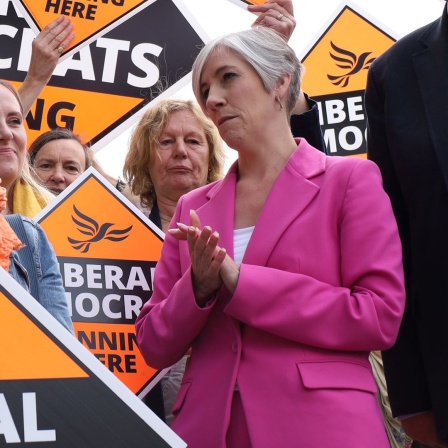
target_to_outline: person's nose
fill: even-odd
[[[64,182],[65,182],[65,178],[64,171],[63,169],[59,167],[55,167],[50,177],[54,182],[59,182],[57,183]]]
[[[0,140],[8,141],[12,139],[13,138],[13,134],[11,129],[7,124],[6,122],[2,121],[0,121]]]
[[[185,141],[183,139],[179,139],[178,141],[177,139],[173,148],[173,157],[176,158],[186,158],[187,156],[187,149]]]
[[[225,103],[225,99],[221,89],[217,86],[210,86],[205,104],[207,111],[215,111],[221,108]]]

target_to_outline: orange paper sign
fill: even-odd
[[[39,446],[72,448],[105,446],[109,448],[145,448],[149,446],[156,448],[185,448],[186,444],[122,383],[113,375],[25,290],[5,271],[0,268],[0,351],[2,358],[0,369],[0,446],[12,445],[19,446],[38,443]]]
[[[55,250],[59,262],[67,299],[78,340],[136,394],[142,393],[159,372],[147,366],[137,347],[134,326],[135,320],[145,302],[151,298],[154,269],[160,256],[164,235],[141,213],[133,207],[92,168],[91,168],[52,203],[49,209],[45,209],[37,218],[44,229]]]
[[[333,155],[365,155],[366,151],[365,133],[366,129],[366,120],[363,101],[368,69],[373,60],[393,44],[395,40],[377,24],[362,13],[349,6],[344,6],[334,17],[316,41],[311,44],[302,61],[306,69],[303,84],[303,90],[318,102],[320,111],[320,121],[328,151]]]
[[[73,24],[76,31],[75,37],[69,47],[65,49],[65,53],[77,51],[82,47],[106,32],[125,19],[127,14],[134,11],[144,3],[150,3],[156,0],[62,0],[15,0],[36,33],[40,32],[46,25],[58,17],[63,15],[69,18]]]

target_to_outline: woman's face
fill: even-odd
[[[177,201],[182,194],[206,184],[207,180],[209,161],[209,147],[203,127],[190,110],[172,112],[159,139],[159,146],[153,153],[149,168],[150,175],[154,185],[156,196],[160,198],[165,197]]]
[[[210,55],[202,70],[200,90],[205,103],[205,111],[217,127],[221,136],[230,147],[238,149],[242,142],[255,142],[262,134],[272,116],[275,100],[275,92],[267,92],[260,78],[254,69],[235,52],[226,48],[221,48]]]
[[[23,118],[19,104],[13,93],[9,91],[6,87],[0,85],[0,177],[2,181],[2,186],[7,189],[20,175],[26,155],[26,144],[27,138],[25,129],[23,123]]]
[[[84,150],[82,146],[77,140],[71,139],[60,139],[53,140],[43,145],[36,155],[33,164],[36,173],[42,183],[55,194],[59,194],[66,188],[85,171],[86,162],[86,158]]]

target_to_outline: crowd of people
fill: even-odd
[[[31,219],[91,165],[144,212],[166,235],[154,282],[154,292],[136,320],[138,346],[150,367],[172,369],[148,395],[145,402],[191,447],[299,447],[371,448],[448,447],[448,353],[446,280],[448,201],[448,160],[446,156],[444,87],[448,71],[448,13],[446,5],[440,19],[400,40],[374,61],[369,70],[365,101],[368,123],[368,159],[327,156],[320,127],[318,105],[301,90],[303,67],[288,42],[296,24],[291,0],[270,1],[248,8],[258,15],[252,29],[219,37],[202,48],[193,65],[192,86],[196,101],[165,99],[148,108],[133,130],[123,170],[125,182],[104,172],[88,145],[71,129],[52,129],[28,145],[23,119],[50,78],[60,54],[74,37],[72,22],[60,16],[34,39],[30,70],[19,91],[0,79],[0,209],[0,258],[0,264],[72,333],[72,328],[56,258],[43,230]],[[224,143],[239,155],[234,165],[224,174]]]

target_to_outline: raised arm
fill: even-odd
[[[33,41],[32,46],[32,52],[30,64],[28,72],[24,81],[19,89],[19,94],[21,98],[24,110],[24,115],[27,115],[38,96],[49,81],[59,61],[60,54],[64,51],[74,38],[73,25],[70,20],[62,16],[60,16],[44,28]]]

